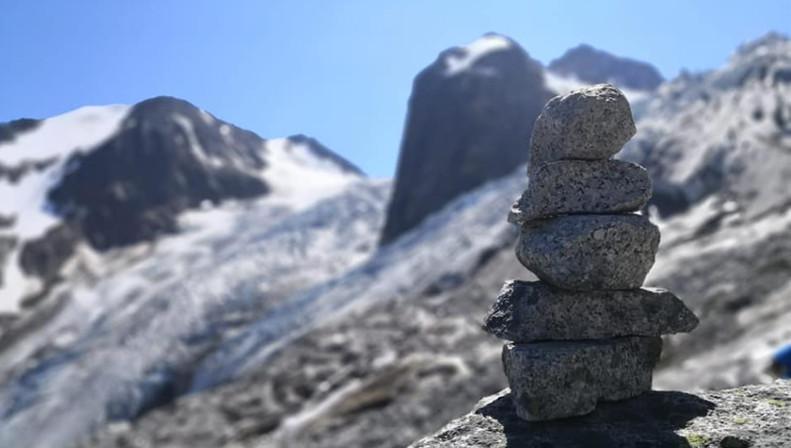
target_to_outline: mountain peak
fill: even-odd
[[[779,47],[783,47],[787,45],[791,44],[791,40],[788,35],[774,31],[772,31],[754,40],[747,42],[739,47],[737,50],[737,55],[744,55],[756,52],[766,52],[771,51]]]
[[[500,34],[489,32],[466,45],[462,46],[453,47],[441,53],[440,56],[444,63],[446,76],[454,76],[463,72],[480,68],[491,55],[511,50],[521,50],[517,44],[510,38]]]
[[[655,67],[647,63],[628,58],[616,56],[583,43],[566,51],[561,57],[552,61],[548,67],[551,71],[564,76],[573,76],[584,82],[592,84],[610,82],[621,88],[641,90],[653,90],[665,80]]]
[[[410,230],[456,197],[494,179],[505,176],[527,160],[526,146],[532,130],[532,125],[544,104],[553,95],[545,87],[543,71],[539,63],[530,57],[524,49],[511,39],[497,34],[487,34],[467,46],[451,48],[442,52],[437,59],[416,76],[408,107],[408,114],[401,146],[394,190],[382,235],[382,243],[388,243]]]

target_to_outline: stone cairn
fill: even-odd
[[[533,282],[507,281],[485,321],[484,330],[507,341],[501,357],[519,417],[533,422],[588,414],[595,409],[597,402],[626,399],[651,389],[652,373],[662,351],[661,335],[691,331],[698,323],[696,316],[674,295],[668,291],[641,287],[654,261],[660,238],[658,229],[646,216],[634,213],[644,207],[651,195],[652,184],[646,170],[637,164],[611,159],[636,132],[628,100],[612,85],[604,84],[577,90],[550,100],[536,121],[530,145],[527,189],[511,210],[508,221],[521,226],[516,252],[518,260],[541,280]]]

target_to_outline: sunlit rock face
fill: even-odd
[[[409,103],[407,120],[403,136],[393,196],[388,209],[382,242],[387,243],[413,228],[425,218],[461,194],[471,190],[490,180],[502,177],[527,160],[526,146],[529,141],[533,123],[544,104],[552,95],[544,86],[543,69],[518,44],[504,36],[489,34],[464,47],[456,47],[445,51],[416,77]]]

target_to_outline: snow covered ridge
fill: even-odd
[[[161,96],[130,106],[121,105],[86,107],[42,121],[35,126],[13,132],[0,142],[0,274],[0,312],[18,313],[24,300],[39,301],[47,297],[83,240],[90,250],[101,252],[146,241],[150,242],[180,230],[179,215],[186,210],[210,207],[232,199],[246,200],[266,196],[293,210],[300,209],[339,192],[363,176],[357,168],[314,140],[304,136],[267,140],[223,121],[185,101]]]
[[[758,216],[786,203],[788,168],[791,164],[791,40],[772,34],[741,48],[723,68],[696,75],[685,74],[659,88],[657,93],[644,102],[637,135],[624,149],[621,157],[644,164],[655,177],[654,201],[662,213],[671,214],[682,210],[714,193],[724,192],[723,201],[733,201],[749,218]]]

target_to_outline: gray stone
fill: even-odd
[[[608,84],[601,84],[572,91],[565,95],[555,97],[547,103],[535,123],[531,139],[528,172],[530,176],[545,163],[559,160],[576,159],[595,160],[608,158],[617,153],[626,142],[635,134],[636,130],[628,101],[618,89]]]
[[[644,216],[633,214],[618,215],[568,215],[528,222],[522,227],[516,250],[518,260],[542,280],[557,287],[574,290],[619,289],[632,289],[640,287],[653,264],[660,237],[658,229]]]
[[[545,340],[601,339],[621,336],[654,336],[691,331],[698,325],[698,319],[676,296],[666,290],[645,288],[630,290],[569,291],[553,287],[543,282],[526,282],[514,280],[505,283],[496,302],[485,319],[484,330],[496,336],[513,342],[527,342]]]
[[[635,396],[651,389],[652,371],[660,356],[662,341],[660,337],[641,337],[636,336],[603,340],[556,342],[543,342],[524,344],[509,343],[504,346],[502,356],[505,373],[512,391],[517,415],[528,421],[540,421],[588,414],[594,410],[599,400],[609,401],[620,400]]]
[[[562,214],[595,213],[620,213],[640,210],[651,197],[651,180],[646,170],[637,164],[615,160],[594,161],[571,160],[548,163],[538,169],[530,179],[528,187],[521,197],[513,206],[509,215],[509,222],[520,224],[533,219]]]
[[[688,448],[745,446],[769,448],[788,448],[791,440],[791,381],[779,381],[770,384],[746,386],[738,388],[693,394],[673,391],[651,391],[629,400],[600,404],[593,413],[583,417],[546,422],[526,422],[517,417],[509,389],[481,400],[472,412],[450,422],[433,435],[414,443],[410,448],[560,448],[664,448],[671,447]]]

